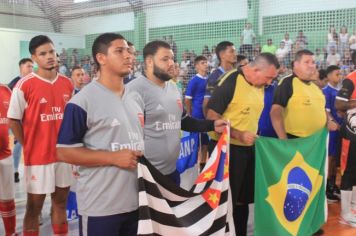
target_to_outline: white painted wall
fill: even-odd
[[[261,5],[260,9],[261,17],[268,16],[282,15],[289,14],[305,12],[311,12],[333,10],[341,9],[356,8],[356,0],[260,0]]]
[[[43,34],[47,35],[51,38],[54,43],[56,48],[59,53],[62,48],[85,48],[85,40],[84,36],[78,35],[72,35],[60,34],[49,32],[44,32],[28,31],[12,29],[0,28],[0,46],[1,50],[0,59],[0,68],[1,74],[0,79],[0,83],[8,83],[12,79],[18,75],[18,62],[21,58],[20,57],[20,41],[30,41],[31,38],[39,34]]]
[[[82,35],[91,34],[109,32],[119,31],[134,30],[134,15],[132,11],[128,13],[102,16],[90,17],[81,19],[77,19],[65,21],[62,25],[62,33],[73,34],[84,34]]]
[[[170,26],[191,24],[200,23],[221,21],[225,21],[235,19],[242,19],[247,18],[247,0],[202,0],[198,1],[184,1],[184,4],[180,3],[171,4],[166,6],[150,8],[146,10],[147,22],[147,27],[150,28]]]

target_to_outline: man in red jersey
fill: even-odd
[[[31,39],[29,46],[32,60],[38,64],[38,69],[37,73],[32,73],[21,79],[16,85],[11,96],[10,105],[8,112],[9,124],[16,138],[24,146],[25,176],[27,196],[27,202],[26,211],[24,219],[24,236],[35,236],[39,235],[39,225],[38,218],[42,208],[46,195],[50,193],[52,200],[52,208],[51,218],[54,235],[67,235],[68,229],[66,214],[66,201],[69,189],[72,179],[71,168],[68,164],[57,162],[56,149],[56,142],[59,129],[63,116],[64,107],[71,97],[73,90],[73,86],[69,79],[57,73],[55,69],[56,59],[56,54],[53,43],[47,36],[39,35]]]
[[[16,224],[16,217],[14,195],[13,170],[13,159],[11,155],[11,151],[9,145],[8,120],[6,116],[8,110],[11,94],[11,90],[4,85],[0,84],[0,215],[2,218],[4,223],[5,231],[6,236],[10,236],[15,234]]]

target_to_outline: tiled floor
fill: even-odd
[[[16,191],[15,195],[16,201],[17,225],[17,232],[22,232],[22,227],[25,210],[26,204],[26,194],[24,191],[23,180],[21,179],[20,183],[15,184],[16,186]],[[40,235],[43,236],[49,236],[53,235],[52,232],[50,218],[50,196],[48,195],[45,202],[42,212],[43,223],[41,226],[40,231]],[[69,236],[75,236],[79,235],[78,232],[78,220],[74,220],[69,222]],[[5,235],[4,231],[3,224],[4,223],[0,222],[0,236]],[[22,171],[20,168],[20,173],[22,173]],[[19,236],[21,235],[23,234],[19,234]]]
[[[338,224],[338,217],[340,209],[340,204],[336,203],[337,204],[329,204],[329,210],[328,208],[329,215],[328,220],[326,224],[323,228],[325,232],[324,236],[356,236],[356,229],[344,225]],[[24,191],[23,180],[21,179],[20,183],[16,183],[16,199],[17,221],[17,232],[22,232],[22,224],[25,210],[26,200],[26,195]],[[52,232],[50,218],[50,196],[47,196],[43,209],[42,214],[43,220],[43,224],[40,229],[41,236],[49,236],[53,235]],[[74,220],[69,222],[69,236],[78,236],[78,220]],[[248,235],[253,235],[253,225],[252,220],[249,220]],[[4,230],[2,222],[0,222],[0,236],[4,235]],[[250,219],[253,219],[253,205],[250,208]],[[22,173],[22,170],[19,171]]]

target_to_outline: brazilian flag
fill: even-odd
[[[280,236],[297,235],[304,236],[311,235],[315,232],[325,223],[327,216],[327,209],[325,193],[325,164],[327,156],[327,137],[328,131],[323,129],[313,135],[305,138],[282,140],[260,137],[256,142],[256,161],[255,184],[255,236]]]

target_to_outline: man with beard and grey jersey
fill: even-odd
[[[131,90],[136,90],[141,96],[144,103],[144,134],[145,156],[161,173],[168,176],[179,185],[180,181],[179,175],[176,169],[176,163],[180,150],[180,134],[181,129],[192,132],[205,132],[214,130],[221,133],[226,124],[225,120],[216,120],[215,122],[210,120],[199,120],[189,117],[184,110],[180,94],[176,86],[172,83],[167,82],[174,76],[174,57],[173,52],[169,44],[163,41],[153,41],[145,45],[143,52],[145,67],[144,76],[140,77],[129,83],[127,87]]]

